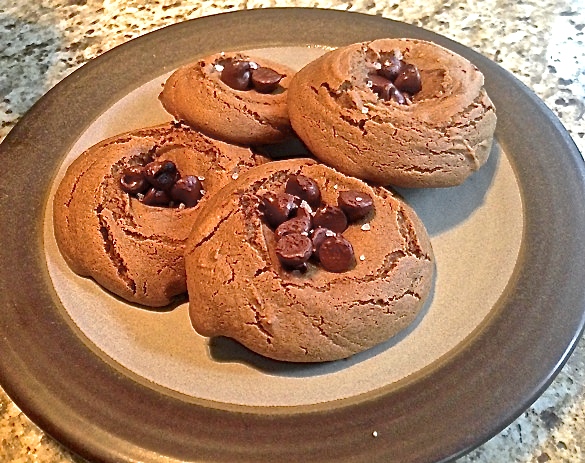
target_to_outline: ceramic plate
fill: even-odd
[[[408,25],[362,14],[312,9],[267,9],[230,13],[184,22],[146,35],[106,53],[77,70],[42,98],[10,133],[1,146],[3,167],[0,206],[2,246],[0,276],[0,381],[15,403],[41,428],[85,458],[101,461],[204,461],[208,462],[261,461],[365,461],[436,462],[456,458],[493,436],[523,412],[549,384],[568,357],[583,329],[585,302],[585,258],[579,236],[585,228],[585,170],[579,152],[556,118],[527,88],[493,62],[448,39]],[[485,73],[487,90],[498,109],[497,139],[487,164],[458,188],[401,191],[428,228],[436,255],[437,271],[432,293],[419,318],[406,331],[375,348],[343,361],[311,365],[279,363],[262,358],[227,340],[202,338],[191,329],[185,303],[163,311],[146,310],[113,297],[90,280],[75,276],[61,258],[53,238],[52,195],[68,164],[89,146],[111,135],[171,120],[156,100],[160,87],[172,70],[201,56],[228,50],[248,51],[299,68],[332,47],[382,37],[411,37],[434,41],[468,58]]]

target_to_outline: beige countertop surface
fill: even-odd
[[[585,4],[582,0],[433,0],[318,0],[313,2],[280,0],[223,1],[167,0],[142,1],[131,0],[0,0],[0,140],[4,138],[25,112],[49,89],[87,61],[128,40],[177,22],[223,12],[253,8],[307,6],[353,11],[385,17],[422,27],[453,39],[483,54],[511,72],[533,90],[558,117],[574,139],[581,152],[585,152],[585,48],[584,44]],[[544,462],[585,462],[585,341],[581,340],[561,372],[540,398],[507,428],[466,456],[459,459],[457,463]],[[0,461],[56,463],[80,462],[85,460],[73,455],[32,423],[0,388]]]

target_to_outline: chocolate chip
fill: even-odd
[[[312,217],[311,212],[309,207],[305,207],[302,202],[301,202],[299,206],[296,211],[295,217],[302,217],[309,221],[311,225],[311,229],[312,227]]]
[[[313,253],[317,253],[319,247],[326,238],[334,235],[335,237],[336,233],[326,228],[320,227],[316,227],[318,228],[313,229],[310,235],[313,245]]]
[[[143,197],[142,202],[147,205],[154,206],[168,206],[170,202],[170,198],[168,194],[163,190],[159,190],[155,188],[151,188]]]
[[[381,67],[378,72],[382,76],[383,76],[392,81],[394,81],[401,71],[405,63],[401,60],[395,55],[390,55],[387,57],[385,57],[381,63]]]
[[[261,198],[260,209],[265,219],[270,226],[274,228],[278,227],[283,222],[287,220],[298,207],[298,198],[287,193],[273,194],[275,193],[267,193]]]
[[[312,207],[319,207],[321,200],[321,196],[319,187],[316,182],[312,179],[303,175],[291,175],[287,180],[285,190],[288,193],[296,196],[307,202]]]
[[[250,88],[251,80],[251,71],[250,62],[242,60],[229,59],[222,61],[223,70],[221,72],[220,79],[228,86],[236,90],[247,90]]]
[[[342,233],[347,228],[348,222],[347,217],[340,207],[329,205],[325,205],[317,210],[314,216],[313,221],[314,227],[320,227],[327,228],[337,233]]]
[[[338,204],[350,221],[357,221],[367,216],[373,209],[373,202],[372,198],[369,194],[353,190],[339,192]]]
[[[405,65],[399,74],[395,79],[394,84],[399,91],[409,93],[413,95],[420,91],[422,88],[421,77],[417,67],[411,64],[405,64]]]
[[[342,235],[335,235],[337,236],[326,237],[318,248],[316,255],[322,267],[329,271],[339,273],[349,270],[355,263],[355,258],[353,248],[350,242],[345,239]]]
[[[310,258],[312,254],[312,242],[308,237],[299,233],[295,233],[285,235],[277,242],[275,251],[278,258],[283,266],[293,269],[303,269]]]
[[[180,176],[175,163],[169,160],[163,160],[161,161],[154,161],[147,164],[144,168],[144,175],[146,179],[155,189],[169,191]]]
[[[406,104],[407,100],[403,93],[401,93],[394,85],[390,88],[389,89],[389,93],[390,99],[394,101],[399,104]]]
[[[312,227],[312,220],[310,214],[302,214],[285,221],[276,228],[275,232],[275,236],[277,240],[288,234],[297,233],[304,234],[308,236],[308,234]]]
[[[394,86],[391,81],[385,77],[381,75],[374,73],[368,74],[368,83],[373,92],[377,94],[381,98],[385,100],[390,100],[390,88]]]
[[[125,169],[122,174],[120,178],[120,185],[123,191],[130,194],[134,195],[145,192],[149,187],[149,185],[144,176],[144,170],[142,166],[133,166]]]
[[[391,81],[384,77],[377,74],[370,74],[368,78],[371,88],[378,96],[380,98],[386,101],[392,100],[400,104],[405,104],[406,100],[404,96],[396,87]]]
[[[264,67],[260,67],[251,71],[251,79],[255,90],[261,93],[271,93],[278,88],[279,83],[284,76],[276,71],[270,68]]]
[[[170,190],[169,193],[172,200],[178,203],[183,203],[187,207],[194,207],[199,201],[203,195],[202,190],[203,188],[200,180],[196,177],[191,175],[177,180]]]

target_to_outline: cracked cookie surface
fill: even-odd
[[[203,202],[231,180],[233,175],[267,161],[264,157],[256,155],[248,149],[231,145],[209,138],[190,128],[176,124],[164,125],[137,130],[107,139],[86,150],[69,167],[55,194],[54,201],[54,223],[55,237],[61,253],[72,270],[79,275],[92,277],[102,286],[128,301],[154,307],[165,306],[187,290],[183,256],[185,242]],[[172,160],[182,173],[202,177],[205,191],[203,198],[195,207],[179,208],[149,206],[121,190],[119,181],[125,167],[143,163],[145,159]]]
[[[446,187],[460,184],[487,161],[491,147],[496,123],[495,109],[483,86],[483,74],[468,60],[433,43],[412,39],[381,39],[340,48],[327,53],[298,71],[290,84],[288,104],[292,127],[317,158],[343,172],[377,184],[407,187]],[[380,99],[368,84],[368,76],[394,52],[419,69],[422,87],[406,105]]]
[[[283,65],[264,59],[249,57],[240,53],[221,53],[205,57],[178,69],[167,79],[159,98],[165,110],[178,120],[186,123],[212,136],[229,142],[247,145],[273,143],[279,142],[292,135],[287,106],[287,96],[288,86],[295,71]],[[254,90],[236,90],[222,81],[219,63],[229,58],[251,60],[258,65],[272,69],[284,75],[275,91],[268,93],[261,93]]]
[[[328,167],[306,158],[272,162],[250,170],[207,202],[187,242],[185,258],[192,324],[197,332],[205,336],[225,336],[233,338],[257,353],[278,360],[298,362],[318,362],[345,358],[381,343],[407,327],[416,317],[430,292],[434,270],[433,252],[426,230],[412,209],[387,189],[369,186],[357,179],[346,176]],[[274,233],[264,221],[258,206],[260,196],[280,188],[290,175],[305,175],[318,183],[324,202],[335,205],[340,191],[355,190],[369,194],[373,199],[375,212],[350,227],[342,234],[352,243],[356,258],[356,266],[344,273],[331,273],[310,262],[305,272],[283,269],[274,250]]]

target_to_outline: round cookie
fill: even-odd
[[[177,69],[167,80],[159,97],[164,109],[176,118],[214,137],[233,143],[248,145],[280,142],[290,136],[292,132],[288,116],[287,101],[287,90],[294,71],[287,67],[264,59],[252,58],[241,53],[222,53],[209,56]]]
[[[75,273],[94,278],[99,284],[128,301],[154,307],[168,305],[176,296],[186,292],[186,280],[183,257],[184,244],[203,202],[240,173],[251,167],[265,162],[266,158],[253,154],[250,150],[211,139],[190,128],[173,123],[137,130],[107,139],[90,148],[73,161],[59,185],[54,198],[54,229],[56,241],[65,260]],[[200,202],[192,201],[189,208],[179,201],[165,206],[157,206],[151,201],[146,201],[147,194],[130,194],[122,190],[120,180],[130,166],[143,165],[157,161],[173,161],[182,177],[193,176],[201,178],[197,193],[203,188],[204,192]],[[129,175],[127,183],[137,183]]]
[[[331,51],[307,65],[295,75],[288,91],[289,113],[293,129],[317,158],[345,173],[377,184],[407,187],[446,187],[460,184],[487,161],[491,147],[496,123],[495,109],[483,86],[484,75],[465,58],[433,43],[412,39],[380,39],[374,41],[354,44]]]
[[[207,202],[187,242],[185,258],[191,318],[194,329],[203,336],[230,336],[257,353],[276,360],[299,362],[319,362],[345,358],[383,342],[402,330],[415,319],[430,291],[434,269],[432,248],[424,226],[410,207],[386,189],[371,186],[309,159],[294,159],[269,163],[250,170]],[[301,197],[300,202],[289,182],[303,178],[302,184],[313,182],[318,186],[321,198],[313,203],[312,223],[315,228],[324,210],[334,210],[344,192],[353,192],[343,206],[356,201],[371,202],[369,207],[358,208],[364,213],[348,214],[347,229],[342,224],[337,232],[302,232],[279,236],[281,228],[278,211],[286,210],[287,194],[294,196],[291,217],[284,224],[306,218],[310,199]],[[309,260],[298,266],[293,260],[306,251],[305,245],[308,237],[315,249]],[[353,248],[353,259],[347,260],[346,245],[340,247],[335,243],[343,238]],[[339,222],[330,218],[318,224],[335,228]],[[310,191],[310,187],[301,187],[301,191]],[[299,242],[303,252],[297,252]]]

